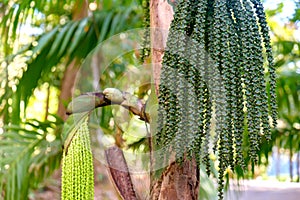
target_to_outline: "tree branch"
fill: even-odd
[[[139,116],[142,121],[148,122],[150,121],[150,117],[148,113],[145,112],[146,104],[142,100],[131,94],[126,92],[121,91],[115,88],[106,88],[103,92],[99,92],[87,93],[79,96],[72,100],[67,109],[67,114],[70,115],[74,113],[77,113],[90,111],[96,108],[101,107],[112,105],[119,105],[129,110],[135,115]]]

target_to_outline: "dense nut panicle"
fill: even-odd
[[[208,1],[180,0],[177,4],[173,20],[170,27],[163,63],[159,93],[158,127],[155,141],[158,148],[168,145],[176,153],[178,161],[182,161],[185,155],[189,158],[195,157],[198,163],[205,163],[209,174],[210,164],[209,154],[211,154],[210,145],[214,145],[213,150],[218,152],[219,166],[219,198],[223,199],[224,175],[228,167],[234,170],[237,166],[244,168],[244,153],[243,147],[245,139],[249,139],[248,155],[254,163],[257,159],[256,155],[261,137],[270,138],[270,132],[269,115],[273,120],[275,126],[276,124],[275,79],[276,77],[265,14],[261,2],[257,0],[218,0]],[[268,65],[268,74],[264,73],[264,54],[266,54]],[[271,86],[268,93],[267,89],[267,85]],[[265,78],[267,74],[271,78]]]

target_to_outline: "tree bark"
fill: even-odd
[[[289,148],[290,146],[289,151],[289,166],[290,178],[290,182],[293,182],[293,142],[292,144],[293,138],[293,132],[290,132],[289,139]]]
[[[275,168],[276,178],[279,179],[280,177],[280,145],[278,145],[276,151],[277,149],[276,164]]]
[[[165,0],[150,0],[150,13],[151,41],[151,59],[153,76],[155,87],[156,93],[158,94],[159,87],[160,73],[162,65],[162,60],[166,43],[168,32],[171,22],[173,18],[173,11],[172,6],[168,4],[169,3]]]
[[[77,73],[79,69],[79,68],[76,63],[76,61],[72,61],[72,63],[68,66],[67,67],[65,71],[64,76],[62,80],[61,87],[61,92],[59,98],[58,113],[57,111],[58,116],[62,118],[64,120],[66,120],[67,116],[66,111],[66,106],[70,101],[72,97],[74,89],[75,82]]]
[[[296,163],[297,169],[297,182],[300,182],[300,154],[298,151],[297,156],[297,163],[296,161],[297,165]]]
[[[151,173],[151,199],[156,200],[177,200],[175,199],[185,200],[198,199],[199,185],[199,169],[195,161],[195,160],[190,161],[185,159],[182,164],[177,163],[175,160],[171,160],[166,168],[158,179],[153,176],[153,173]],[[150,0],[150,16],[151,38],[151,48],[153,76],[154,80],[156,94],[158,95],[159,91],[159,83],[162,64],[162,60],[166,43],[168,32],[169,27],[171,22],[173,18],[173,11],[172,6],[168,4],[168,1],[164,0]],[[151,166],[154,166],[155,158],[151,160]],[[149,144],[152,145],[153,150],[153,144]]]

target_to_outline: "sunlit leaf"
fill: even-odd
[[[111,11],[110,13],[108,13],[105,17],[104,21],[100,30],[100,32],[99,41],[103,41],[106,35],[110,25],[113,14]]]
[[[61,47],[60,45],[60,50],[59,50],[58,54],[59,58],[64,52],[67,52],[67,48],[66,48],[69,44],[70,46],[72,36],[73,36],[74,31],[77,27],[79,23],[79,21],[75,21],[77,22],[72,22],[72,24],[67,33],[63,41],[62,42]]]
[[[68,50],[68,53],[71,54],[75,49],[79,43],[86,34],[86,32],[85,28],[88,24],[88,18],[86,18],[82,20],[79,24],[76,31],[75,30],[74,36],[73,36],[71,45]]]
[[[56,56],[58,51],[61,46],[62,42],[64,41],[64,37],[67,35],[69,30],[70,30],[70,26],[73,24],[69,23],[67,24],[58,31],[59,33],[57,34],[55,39],[49,52],[47,57],[50,58],[55,52]]]
[[[36,52],[41,52],[50,42],[55,36],[55,35],[57,32],[58,31],[58,27],[54,28],[53,30],[46,34],[41,37],[38,41],[38,45],[34,48],[33,49],[33,54],[38,53]]]

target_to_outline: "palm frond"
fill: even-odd
[[[63,25],[55,28],[53,30],[42,35],[38,41],[38,45],[31,47],[32,54],[27,61],[27,69],[23,74],[22,78],[19,81],[17,92],[20,98],[19,102],[24,101],[26,106],[29,98],[32,94],[33,90],[37,87],[39,82],[44,74],[52,73],[51,71],[52,67],[56,66],[64,60],[68,63],[75,59],[80,60],[85,58],[95,47],[98,44],[107,38],[111,36],[127,29],[128,28],[135,28],[139,26],[138,19],[127,24],[128,17],[129,18],[137,13],[134,9],[125,9],[117,10],[101,11],[96,12],[91,16],[78,21],[70,21]],[[16,103],[16,104],[13,110],[20,110],[20,104]]]
[[[295,71],[297,70],[284,70],[279,74],[278,83],[278,97],[279,113],[280,117],[288,116],[294,118],[300,113],[300,74]]]
[[[51,121],[45,122],[40,122],[36,120],[32,120],[22,125],[13,125],[5,126],[5,131],[0,138],[0,169],[1,173],[0,180],[2,184],[0,189],[2,192],[1,197],[4,199],[27,199],[28,197],[29,188],[37,187],[40,182],[46,177],[50,175],[53,171],[59,167],[61,158],[62,146],[60,138],[55,133],[59,128],[63,124]]]
[[[35,17],[33,16],[38,13],[42,13],[46,16],[51,13],[51,14],[59,16],[71,14],[71,10],[72,6],[65,6],[68,5],[73,5],[75,1],[71,0],[53,1],[42,0],[38,1],[24,0],[20,0],[16,1],[7,1],[3,3],[4,11],[4,15],[1,21],[0,26],[2,30],[2,36],[6,39],[10,38],[13,42],[15,40],[18,34],[18,29],[28,22],[28,20],[33,24]]]

